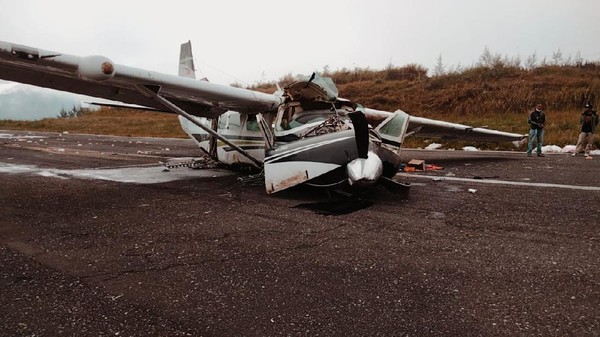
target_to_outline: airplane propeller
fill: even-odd
[[[354,129],[355,137],[358,153],[359,158],[368,159],[369,141],[369,129],[367,120],[365,114],[358,110],[348,114],[348,116],[351,120]]]

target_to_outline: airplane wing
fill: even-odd
[[[0,41],[0,79],[18,82],[27,84],[133,104],[164,111],[165,106],[148,94],[148,87],[153,91],[160,90],[160,95],[192,115],[213,118],[228,110],[233,110],[244,113],[275,112],[282,100],[278,95],[269,94],[202,81],[116,64],[106,57],[100,56],[91,56],[81,57]]]
[[[413,116],[409,116],[408,125],[406,132],[406,136],[413,135],[418,137],[431,138],[441,138],[447,140],[461,140],[487,142],[499,142],[520,141],[527,137],[527,135],[512,133],[496,130],[479,127],[474,127],[461,124]],[[389,116],[392,113],[373,109],[366,109],[367,118],[376,125]]]
[[[527,135],[513,133],[478,127],[474,127],[466,125],[413,116],[410,116],[407,134],[413,134],[418,137],[433,138],[441,138],[447,140],[466,140],[488,142],[496,142],[519,141],[523,140]]]

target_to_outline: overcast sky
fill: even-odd
[[[191,39],[199,77],[206,76],[213,82],[225,84],[236,82],[250,84],[263,80],[275,80],[286,74],[308,74],[327,66],[332,70],[358,67],[380,69],[390,64],[399,66],[416,62],[432,70],[440,55],[447,68],[458,65],[468,66],[476,62],[486,46],[491,52],[524,59],[535,53],[541,59],[560,49],[565,58],[579,53],[584,60],[600,61],[600,21],[600,0],[456,0],[452,1],[434,0],[397,1],[387,0],[327,0],[280,1],[268,0],[234,1],[132,1],[0,0],[0,40],[81,56],[100,54],[106,56],[117,63],[176,75],[180,43]],[[8,106],[0,100],[0,120]],[[0,84],[0,95],[5,91],[6,84]]]

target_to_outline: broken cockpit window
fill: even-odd
[[[315,73],[313,73],[310,77],[306,76],[299,76],[298,80],[288,85],[284,89],[286,94],[294,101],[334,101],[339,93],[332,79],[328,77],[322,77]]]

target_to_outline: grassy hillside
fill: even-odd
[[[480,66],[428,77],[426,68],[415,64],[399,67],[391,66],[383,70],[356,69],[352,70],[344,69],[322,74],[332,77],[337,85],[341,96],[355,101],[372,108],[390,111],[401,109],[413,115],[520,133],[528,133],[527,116],[538,101],[546,105],[547,121],[545,143],[562,146],[575,143],[578,133],[578,118],[584,104],[589,102],[597,106],[600,102],[600,63],[581,63],[566,65],[544,65],[529,69],[497,62],[490,66]],[[104,108],[99,111],[75,118],[57,118],[31,122],[13,121],[0,121],[0,128],[79,132],[139,136],[174,137],[185,137],[174,115]],[[260,83],[251,88],[267,92],[275,92],[275,83]],[[512,145],[482,144],[472,144],[480,147],[509,149]],[[408,146],[425,146],[426,142],[419,140],[409,140]],[[283,84],[288,83],[294,78],[288,75],[279,81]],[[456,147],[463,144],[454,142],[446,147]],[[597,137],[596,146],[600,148],[600,137]]]
[[[589,102],[597,106],[600,102],[600,64],[592,63],[559,66],[551,65],[540,66],[529,70],[514,66],[508,66],[500,63],[492,67],[480,66],[437,76],[427,76],[427,70],[418,65],[409,65],[402,67],[390,67],[384,70],[368,70],[362,69],[334,71],[329,74],[337,85],[341,96],[363,104],[368,107],[389,111],[401,109],[412,115],[444,120],[476,126],[484,126],[510,132],[527,133],[529,129],[527,122],[528,115],[538,101],[544,104],[548,122],[546,128],[545,143],[562,146],[575,143],[579,131],[578,120],[584,104]],[[255,88],[273,93],[276,85],[266,83]],[[415,146],[423,146],[423,142],[411,140],[408,144]],[[496,148],[497,145],[480,145],[486,148]],[[595,143],[600,148],[600,138]],[[289,77],[282,79],[289,82]],[[456,147],[457,143],[448,146]]]
[[[100,110],[92,112],[86,112],[81,117],[63,118],[48,118],[36,121],[22,121],[0,120],[0,129],[44,131],[83,133],[128,136],[166,137],[175,138],[183,138],[188,136],[180,129],[177,115],[162,113],[113,108],[101,108]]]

